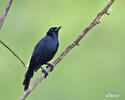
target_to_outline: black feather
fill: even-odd
[[[31,58],[29,67],[27,72],[26,73],[25,78],[23,82],[24,88],[24,90],[27,90],[31,79],[33,77],[34,71],[37,71],[40,67],[42,65],[48,63],[48,61],[50,61],[55,55],[58,49],[59,44],[58,39],[58,32],[61,27],[52,27],[54,28],[50,28],[45,37],[39,41],[35,47]]]

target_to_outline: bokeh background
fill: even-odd
[[[75,47],[69,54],[65,56],[63,60],[58,64],[53,72],[42,82],[37,86],[27,98],[26,100],[124,100],[125,98],[125,60],[125,30],[124,26],[125,16],[124,9],[125,11],[125,1],[121,0],[116,0],[114,4],[111,6],[112,12],[109,16],[105,14],[101,20],[101,24],[98,25],[91,30],[87,34],[80,42],[80,46]],[[58,52],[54,58],[51,62],[53,62],[61,53],[83,30],[96,16],[99,11],[103,9],[106,4],[107,4],[108,0],[14,0],[8,14],[1,31],[0,32],[0,39],[2,40],[16,52],[24,61],[27,64],[31,56],[34,47],[37,42],[43,37],[44,37],[49,28],[53,26],[63,26],[59,33],[59,37],[60,45]],[[24,75],[27,69],[23,67],[21,63],[4,47],[0,43],[0,100],[17,100],[21,97],[24,92],[22,83],[24,78]],[[0,0],[0,14],[1,16],[8,0]],[[40,69],[34,76],[31,82],[31,85],[41,73]],[[112,95],[119,95],[119,97],[107,98],[104,96],[108,93],[112,93]]]

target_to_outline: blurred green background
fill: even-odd
[[[104,15],[100,24],[93,28],[80,42],[80,46],[75,47],[69,54],[65,56],[63,60],[57,65],[54,71],[50,73],[49,77],[38,85],[27,98],[26,100],[125,100],[125,62],[125,44],[124,46],[125,38],[125,30],[124,26],[125,16],[124,9],[125,11],[125,1],[121,0],[116,0],[114,4],[111,6],[112,12],[110,16]],[[56,55],[51,62],[53,62],[61,53],[83,30],[95,17],[99,11],[103,9],[106,4],[107,4],[108,0],[14,0],[8,14],[1,31],[0,32],[0,40],[2,40],[14,50],[24,61],[27,64],[31,56],[34,47],[37,42],[43,37],[44,37],[49,28],[53,26],[63,26],[59,33],[60,46]],[[24,75],[27,69],[23,67],[21,63],[4,47],[0,43],[0,100],[17,100],[21,97],[24,92],[22,83],[24,78]],[[0,14],[1,16],[8,0],[0,0]],[[108,92],[114,95],[120,95],[116,98],[105,98],[105,96]],[[31,82],[31,85],[41,73],[40,69],[34,76]]]

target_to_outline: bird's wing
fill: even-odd
[[[58,41],[54,41],[51,39],[47,38],[47,41],[43,43],[45,44],[41,46],[41,51],[39,56],[38,61],[39,62],[43,61],[45,63],[51,60],[55,54],[58,48]]]
[[[45,44],[46,40],[44,37],[43,39],[39,41],[35,47],[32,55],[32,60],[33,58],[36,63],[37,61],[38,60],[40,55],[42,55],[40,54],[45,52],[46,51],[42,48],[45,48]]]
[[[33,63],[36,63],[36,65],[41,65],[47,62],[52,59],[56,52],[58,48],[58,42],[57,41],[55,42],[51,41],[53,40],[48,38],[50,37],[46,38],[44,38],[38,42],[38,43],[35,47],[33,52],[32,57],[31,59]]]

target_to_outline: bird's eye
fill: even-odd
[[[54,31],[54,29],[51,29],[51,31]]]
[[[50,29],[53,31],[55,31],[56,27]]]

